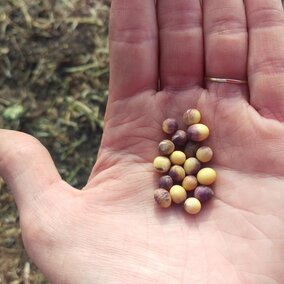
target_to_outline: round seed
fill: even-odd
[[[170,190],[170,194],[173,202],[177,204],[179,204],[185,201],[187,197],[187,194],[185,190],[182,186],[176,185],[174,185]]]
[[[200,212],[201,208],[201,204],[199,200],[193,197],[191,197],[187,199],[186,200],[184,204],[184,208],[187,213],[192,214],[196,214]]]
[[[187,143],[184,149],[184,153],[185,153],[187,158],[191,157],[195,157],[197,149],[201,146],[197,143],[191,141]]]
[[[159,143],[159,151],[161,155],[169,155],[175,150],[175,146],[173,142],[169,140],[164,140]]]
[[[194,190],[197,186],[198,185],[197,178],[194,176],[190,175],[188,176],[187,176],[183,179],[182,186],[186,191],[190,191]]]
[[[181,182],[185,177],[185,172],[184,168],[178,165],[175,165],[170,168],[169,175],[172,177],[173,181],[177,182]]]
[[[193,141],[199,142],[203,141],[207,139],[209,135],[209,129],[206,125],[202,124],[196,124],[189,126],[187,130],[188,138]]]
[[[210,187],[206,186],[197,186],[194,192],[194,197],[198,199],[200,202],[204,202],[212,198],[214,194],[213,190]]]
[[[162,176],[159,181],[159,187],[167,190],[171,190],[170,189],[173,185],[173,179],[168,175],[164,175],[166,176]]]
[[[217,175],[215,170],[211,168],[207,167],[200,170],[197,174],[197,178],[198,182],[202,185],[210,185],[214,183],[216,179]]]
[[[196,156],[198,160],[204,163],[208,162],[212,159],[213,155],[213,152],[211,148],[207,146],[203,146],[199,148],[196,153]]]
[[[180,146],[184,146],[187,142],[188,141],[188,137],[186,132],[182,130],[177,130],[173,136],[172,137],[172,142],[176,145]]]
[[[176,132],[178,128],[178,124],[176,120],[172,118],[169,118],[165,120],[164,121],[162,125],[162,130],[167,134],[172,134]]]
[[[201,119],[201,115],[199,111],[196,109],[190,109],[186,111],[183,116],[183,120],[185,124],[190,125],[199,123]]]
[[[172,200],[170,195],[168,191],[164,189],[159,188],[154,191],[154,198],[158,205],[163,208],[167,208],[171,206]]]
[[[181,151],[175,151],[170,155],[170,159],[172,163],[172,164],[177,165],[183,165],[186,159],[186,155]]]
[[[171,162],[167,157],[159,156],[154,159],[153,165],[156,171],[160,173],[164,173],[168,172],[171,166]]]
[[[185,171],[187,175],[194,175],[200,170],[201,166],[201,164],[196,158],[192,157],[190,158],[189,158],[185,161],[184,166],[183,165]]]

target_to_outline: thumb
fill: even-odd
[[[7,130],[0,130],[0,176],[2,176],[14,195],[19,211],[22,211],[23,207],[30,205],[38,199],[40,195],[52,188],[54,184],[61,182],[61,178],[54,164],[50,155],[45,147],[35,138],[27,134],[15,131]]]

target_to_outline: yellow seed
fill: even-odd
[[[197,174],[197,178],[198,182],[202,185],[210,185],[214,183],[216,179],[217,175],[215,170],[211,168],[207,167],[200,170]]]
[[[173,202],[177,204],[179,204],[185,201],[187,197],[187,194],[185,190],[182,186],[178,185],[174,185],[170,190],[170,194]]]
[[[159,156],[154,159],[153,165],[156,171],[160,173],[164,173],[168,172],[171,166],[171,162],[167,157]]]
[[[204,163],[208,162],[212,159],[213,155],[213,152],[211,148],[207,146],[203,146],[199,148],[196,153],[196,156],[198,160]]]
[[[185,171],[187,175],[194,175],[200,170],[201,166],[200,162],[196,159],[197,158],[192,157],[190,158],[189,158],[185,161],[184,166],[183,165]]]
[[[172,164],[177,165],[183,165],[186,159],[186,155],[181,151],[175,151],[170,155],[170,159],[172,163]]]
[[[202,124],[195,124],[190,126],[189,126],[187,130],[189,140],[190,140],[194,141],[199,142],[203,141],[207,139],[209,135],[209,129],[206,125]]]
[[[154,191],[154,198],[157,203],[160,207],[165,208],[167,208],[171,206],[172,200],[170,195],[168,191],[164,189],[159,188]]]
[[[191,191],[195,189],[196,188],[198,184],[197,182],[197,178],[194,176],[190,175],[185,177],[182,183],[182,187],[187,191]]]
[[[201,115],[199,111],[196,109],[190,109],[186,111],[183,116],[183,120],[185,124],[190,125],[199,123],[201,119]]]
[[[184,208],[187,213],[192,214],[196,214],[200,212],[201,208],[201,204],[199,200],[193,197],[191,197],[187,199],[186,200],[184,204]]]

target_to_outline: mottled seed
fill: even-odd
[[[176,185],[174,185],[170,190],[170,194],[173,202],[177,204],[179,204],[185,201],[187,197],[187,194],[185,190],[182,186]]]
[[[159,151],[161,155],[169,155],[175,150],[175,146],[173,142],[169,140],[164,140],[159,143]]]
[[[201,119],[201,115],[199,111],[196,109],[190,109],[186,111],[183,116],[183,120],[185,124],[190,125],[199,123]]]
[[[173,179],[168,175],[164,175],[166,176],[162,176],[159,181],[159,187],[167,190],[171,190],[170,189],[173,185]]]
[[[163,208],[167,208],[171,206],[172,200],[170,195],[168,191],[164,189],[160,188],[154,191],[154,198],[158,205]]]
[[[190,191],[194,190],[197,186],[198,185],[197,178],[195,176],[191,175],[187,176],[183,179],[182,186],[186,191]]]
[[[169,175],[172,177],[173,181],[177,182],[181,182],[185,177],[185,172],[184,168],[178,165],[175,165],[170,168]]]
[[[203,141],[207,139],[209,135],[209,129],[206,125],[202,124],[196,124],[189,126],[187,130],[188,138],[193,141],[199,142]]]
[[[185,171],[187,175],[194,175],[200,170],[201,166],[201,164],[196,158],[192,157],[190,158],[189,158],[185,161],[184,166],[183,165]]]
[[[172,137],[172,142],[176,145],[180,146],[184,146],[187,142],[188,140],[188,136],[186,132],[182,130],[177,130],[173,136]]]
[[[170,162],[169,158],[161,156],[159,156],[154,159],[153,165],[156,171],[160,173],[164,173],[168,172],[171,166],[171,160]]]
[[[185,153],[187,158],[191,157],[195,157],[197,149],[201,146],[197,143],[191,141],[187,143],[184,149],[184,153]]]
[[[196,214],[200,212],[201,208],[201,204],[199,200],[193,197],[191,197],[187,199],[186,200],[184,204],[184,208],[187,213],[192,214]]]
[[[176,120],[172,118],[169,118],[165,120],[164,121],[162,125],[162,130],[167,134],[172,134],[176,132],[178,128],[178,124]]]
[[[207,167],[200,170],[197,174],[197,178],[198,182],[202,185],[210,185],[214,183],[216,179],[217,175],[215,170],[211,168]]]
[[[212,198],[214,194],[213,190],[209,187],[207,186],[197,186],[194,192],[194,197],[198,199],[200,202],[204,202]]]
[[[181,151],[175,151],[170,155],[170,159],[172,163],[172,164],[177,165],[183,165],[186,159],[186,155]]]
[[[198,160],[204,163],[208,162],[212,159],[213,155],[213,152],[211,148],[207,146],[203,146],[199,148],[196,153],[196,156]]]

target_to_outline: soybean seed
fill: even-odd
[[[210,185],[214,183],[216,179],[217,175],[215,170],[211,168],[207,167],[200,170],[197,174],[197,178],[198,182],[202,185]]]
[[[182,186],[178,185],[174,185],[170,190],[170,194],[173,202],[177,204],[179,204],[185,201],[187,197],[187,194],[185,190]]]
[[[170,195],[168,191],[164,189],[159,188],[154,191],[154,198],[158,205],[163,208],[167,208],[171,206],[172,200]]]
[[[170,155],[170,159],[172,163],[172,164],[177,165],[183,165],[186,159],[186,155],[181,151],[175,151]]]
[[[161,155],[169,155],[175,150],[175,146],[173,142],[169,140],[164,140],[159,143],[159,151]]]
[[[196,158],[192,157],[190,158],[189,158],[185,161],[184,166],[183,165],[185,171],[187,175],[194,175],[200,170],[201,166],[201,164]]]
[[[206,186],[197,186],[194,192],[194,197],[198,199],[200,202],[204,202],[207,201],[213,197],[214,193],[212,189],[210,187]]]
[[[196,214],[200,212],[201,208],[201,204],[199,200],[193,197],[191,197],[187,199],[186,200],[184,204],[184,208],[187,213],[192,214]]]
[[[164,173],[168,172],[171,166],[171,160],[170,162],[169,158],[161,156],[159,156],[154,159],[153,165],[156,171],[160,173]]]
[[[213,152],[211,148],[207,146],[203,146],[199,148],[196,153],[196,156],[198,160],[204,163],[208,162],[212,159],[213,155]]]
[[[179,146],[183,146],[187,143],[188,139],[188,136],[186,132],[182,130],[177,130],[173,136],[172,137],[172,141],[175,145]]]
[[[193,141],[199,142],[203,141],[207,139],[209,135],[209,129],[206,125],[202,124],[196,124],[189,126],[187,130],[188,138]]]
[[[185,177],[185,172],[184,168],[178,165],[175,165],[170,168],[169,175],[172,177],[173,181],[177,182],[181,182]]]
[[[166,176],[162,176],[159,181],[159,187],[167,190],[171,190],[170,189],[173,185],[173,179],[168,175],[164,175]]]
[[[182,187],[187,191],[191,191],[195,189],[196,188],[198,184],[197,179],[195,176],[191,175],[188,175],[190,176],[186,176],[183,180],[182,183]]]
[[[186,111],[183,116],[183,120],[185,124],[190,125],[199,123],[201,119],[201,115],[199,111],[196,109],[190,109]]]
[[[172,118],[169,118],[165,120],[164,121],[162,125],[162,130],[167,134],[172,134],[176,132],[178,128],[178,124],[176,120]]]
[[[184,149],[184,153],[185,153],[187,158],[194,157],[195,157],[197,149],[201,146],[199,144],[195,142],[189,141],[186,145]]]

